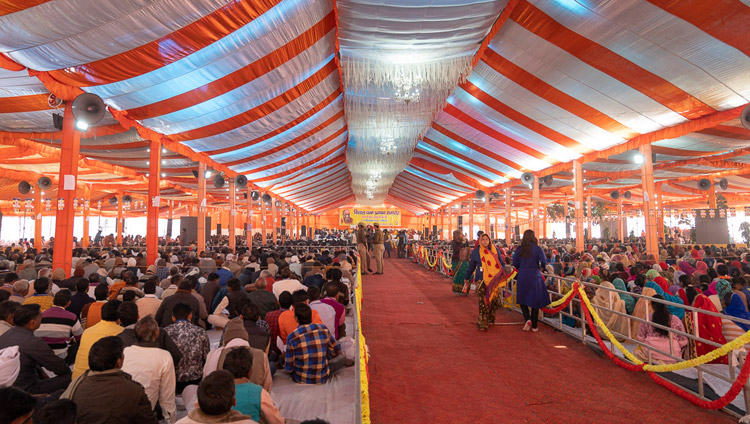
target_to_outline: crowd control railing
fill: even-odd
[[[724,346],[699,335],[699,314],[727,319],[727,315],[709,311],[682,304],[607,287],[570,278],[543,273],[547,287],[554,286],[555,290],[548,289],[552,302],[545,312],[544,322],[554,328],[578,339],[584,344],[601,350],[621,366],[636,371],[646,371],[660,385],[678,387],[682,391],[670,390],[700,406],[711,409],[720,409],[736,417],[744,416],[729,406],[741,390],[744,400],[744,410],[746,414],[750,413],[750,386],[747,379],[750,374],[750,360],[745,360],[744,346],[750,343],[750,331]],[[680,308],[692,317],[692,332],[681,331],[649,321],[653,302]],[[446,249],[422,246],[415,247],[413,260],[434,271],[450,277],[449,264],[440,264],[447,254]],[[666,331],[669,342],[669,351],[661,350],[638,339],[636,334],[632,334],[632,322],[650,325]],[[637,301],[645,298],[645,319],[613,309],[613,298],[620,293],[631,296]],[[683,359],[683,349],[675,352],[673,340],[678,336],[700,343],[717,348],[701,357]],[[697,373],[697,390],[656,375],[660,372],[679,371],[694,367]],[[711,400],[705,396],[704,382],[706,375],[722,380],[732,387],[728,393],[717,400]],[[608,330],[599,317],[604,312],[616,315],[627,322],[625,334]],[[511,280],[502,299],[503,306],[520,312],[520,308],[515,304],[517,280]],[[593,305],[585,293],[586,289],[607,291],[608,306]],[[645,350],[648,356],[647,365],[636,359],[631,351],[623,346],[622,341]],[[717,372],[717,368],[706,365],[724,354],[727,356],[727,373]],[[673,360],[674,364],[650,365],[654,351]],[[732,322],[750,325],[750,320],[731,317]],[[576,324],[574,328],[564,323],[565,317]],[[598,341],[592,345],[589,335]],[[692,399],[682,394],[689,394],[696,397]]]

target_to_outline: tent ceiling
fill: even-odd
[[[128,180],[144,188],[151,140],[163,141],[162,173],[168,195],[188,196],[198,187],[192,172],[200,159],[215,171],[246,175],[256,187],[270,191],[303,208],[317,212],[347,203],[376,204],[388,202],[422,214],[480,190],[499,191],[507,185],[523,190],[516,180],[523,172],[536,171],[554,176],[554,185],[541,189],[546,202],[571,194],[571,160],[583,160],[588,193],[607,199],[609,191],[630,189],[636,201],[641,170],[633,161],[639,143],[652,142],[656,179],[668,200],[690,202],[699,195],[695,181],[702,177],[729,179],[728,197],[741,195],[750,175],[750,136],[737,119],[741,107],[750,101],[749,5],[743,1],[683,2],[656,0],[588,1],[538,0],[337,0],[168,0],[100,2],[93,0],[7,1],[0,8],[0,91],[1,181],[0,200],[9,201],[22,173],[56,175],[61,134],[52,125],[53,110],[46,105],[49,92],[67,100],[85,91],[101,96],[112,111],[97,126],[81,136],[81,181],[115,192]],[[219,202],[227,190],[209,189]]]

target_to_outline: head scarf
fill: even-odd
[[[732,293],[730,302],[724,310],[723,313],[730,316],[747,320],[750,320],[750,314],[744,304],[739,295]],[[750,324],[733,321],[733,322],[745,331],[750,331]],[[721,279],[717,286],[721,286],[721,281],[726,281]],[[731,287],[729,291],[731,294]]]
[[[459,242],[461,241],[460,238],[462,234],[460,230],[454,230],[453,233],[453,241]]]
[[[664,270],[659,264],[656,264],[652,265],[651,269],[656,270],[658,272],[662,272]]]
[[[665,262],[660,262],[659,265],[660,266],[662,271],[666,271],[669,267],[667,263]]]
[[[646,304],[650,301],[646,298],[654,296],[656,294],[657,294],[655,290],[649,287],[644,287],[642,293],[642,297],[638,299],[633,311],[633,316],[639,318],[643,319],[647,319],[646,314]],[[640,328],[641,322],[637,320],[631,320],[631,334],[636,335],[638,334]],[[651,309],[649,306],[649,310]]]
[[[63,269],[61,268],[55,268],[52,273],[51,275],[51,279],[54,280],[64,280],[65,278],[65,273]]]
[[[697,249],[692,249],[690,252],[691,257],[696,260],[700,260],[701,258],[701,256]]]
[[[601,278],[597,275],[594,275],[590,277],[590,281],[598,285],[601,285],[602,283],[602,282]]]
[[[693,268],[687,261],[681,260],[678,265],[681,271],[685,273],[686,275],[691,276],[695,272],[695,268]]]
[[[698,320],[697,324],[699,337],[706,339],[718,344],[722,345],[726,344],[726,340],[722,332],[722,322],[721,318],[701,313],[698,313]],[[698,294],[695,299],[693,305],[696,308],[712,312],[719,312],[711,301],[706,295]],[[696,355],[701,356],[710,352],[716,349],[714,346],[699,342],[696,342]],[[723,355],[710,363],[715,364],[727,364],[727,356]],[[690,313],[687,318],[693,318]]]
[[[614,292],[610,290],[615,288],[610,282],[604,281],[596,291],[591,303],[600,307],[597,311],[600,317],[604,322],[606,327],[614,333],[623,335],[627,335],[627,329],[628,321],[625,317],[614,312],[626,313],[626,306],[624,301]]]
[[[676,271],[673,275],[673,283],[674,285],[681,286],[679,279],[680,276],[685,275],[687,275],[683,272],[681,271]]]
[[[658,271],[654,270],[655,269],[651,269],[647,271],[646,274],[648,281],[654,281],[656,277],[660,276],[659,275]]]
[[[715,289],[716,293],[721,301],[724,301],[726,295],[732,291],[731,285],[728,281],[723,279],[716,280]]]
[[[678,296],[674,295],[663,289],[659,284],[654,281],[647,282],[645,287],[650,288],[656,291],[656,293],[664,297],[664,299],[670,302],[681,304],[684,304],[683,300]],[[669,311],[680,319],[683,319],[685,312],[683,308],[676,306],[668,305],[667,307]],[[659,277],[665,284],[667,280],[662,277]]]
[[[635,299],[631,295],[623,293],[618,293],[619,296],[625,303],[626,310],[628,314],[632,314],[635,306]],[[615,289],[623,291],[627,291],[624,281],[620,278],[615,278],[612,283]]]
[[[592,270],[589,268],[584,268],[581,273],[581,279],[583,280],[587,280],[592,274]]]
[[[668,281],[663,277],[659,276],[655,278],[654,277],[654,282],[663,290],[666,292],[669,292],[669,286]]]
[[[696,273],[701,274],[706,274],[708,270],[708,268],[707,264],[703,261],[697,261],[696,264]]]

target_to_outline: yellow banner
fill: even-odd
[[[339,225],[354,226],[361,222],[367,225],[377,223],[384,227],[401,227],[401,211],[398,209],[390,209],[352,208],[341,208],[339,211]]]

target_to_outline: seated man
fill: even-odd
[[[213,311],[212,315],[208,317],[208,322],[217,327],[223,328],[229,320],[234,318],[240,315],[244,307],[249,301],[247,296],[240,286],[240,281],[236,278],[230,278],[227,283],[226,287],[227,291],[225,296],[221,300]]]
[[[208,354],[210,350],[210,344],[206,331],[199,326],[190,323],[191,314],[192,312],[190,306],[184,303],[177,303],[173,309],[173,317],[174,323],[166,327],[164,331],[175,343],[179,349],[182,357],[176,364],[177,392],[181,393],[185,386],[192,384],[198,384],[202,376],[202,371]]]
[[[267,282],[265,278],[258,278],[254,284],[255,290],[250,290],[247,296],[250,302],[258,308],[261,319],[265,320],[265,317],[268,312],[278,309],[278,300],[272,293],[266,290]],[[248,291],[249,284],[245,289]]]
[[[75,338],[76,344],[71,346],[71,359],[65,362],[71,363],[75,358],[75,353],[77,350],[77,344],[80,340],[83,330],[75,314],[65,309],[70,305],[71,299],[71,293],[67,290],[60,290],[54,297],[53,306],[42,313],[42,321],[40,327],[34,332],[35,336],[43,339],[53,350],[55,354],[61,358],[66,359],[69,353],[69,348],[68,343]]]
[[[120,324],[124,329],[118,336],[123,342],[125,348],[138,343],[135,331],[135,325],[138,321],[138,310],[137,305],[133,302],[123,302],[118,309],[118,315]],[[157,347],[167,351],[172,355],[173,363],[179,363],[182,357],[182,354],[179,348],[172,338],[162,328],[155,342],[144,345],[146,347]]]
[[[252,355],[249,349],[244,347],[240,347],[230,351],[227,355],[224,362],[224,369],[230,372],[234,377],[237,402],[233,409],[250,416],[256,421],[271,424],[283,424],[284,420],[269,393],[261,387],[251,382],[250,378],[252,363]]]
[[[115,300],[109,300],[101,308],[101,321],[85,330],[81,338],[73,370],[73,378],[76,378],[88,369],[88,362],[89,350],[94,343],[103,337],[112,336],[116,336],[122,332],[123,328],[119,326],[117,322],[119,318],[118,313],[118,308],[122,302]],[[97,304],[93,302],[91,305]]]
[[[309,296],[305,290],[298,290],[292,294],[293,302],[293,307],[289,310],[282,313],[279,317],[279,335],[283,344],[286,344],[287,336],[296,329],[299,325],[294,316],[294,310],[298,304],[304,304],[309,306]],[[312,322],[314,323],[323,324],[319,314],[316,310],[312,310]],[[276,340],[271,340],[272,344],[276,343]]]
[[[208,354],[203,371],[204,378],[209,374],[218,369],[223,369],[223,365],[226,355],[233,349],[239,347],[249,347],[252,354],[253,360],[250,381],[261,386],[270,393],[272,386],[272,376],[267,355],[262,350],[251,348],[248,342],[248,334],[241,319],[237,318],[228,322],[224,330],[223,339],[223,346],[213,350]]]
[[[176,385],[175,367],[170,353],[157,347],[150,347],[157,339],[160,331],[158,324],[153,317],[148,316],[138,321],[134,328],[136,336],[137,343],[124,349],[124,360],[121,369],[132,376],[133,380],[139,383],[143,386],[150,401],[152,409],[156,407],[158,402],[165,420],[172,424],[176,419],[175,389]]]
[[[5,300],[7,301],[0,302],[0,337],[14,326],[13,316],[16,309],[21,305],[17,303],[9,300]]]
[[[88,295],[89,287],[89,280],[86,278],[80,278],[75,282],[76,293],[71,296],[71,304],[65,309],[75,314],[77,319],[80,319],[80,315],[83,308],[86,304],[96,301]]]
[[[118,337],[110,336],[99,339],[91,348],[88,357],[89,370],[73,381],[61,397],[73,400],[77,406],[77,422],[82,423],[158,423],[150,402],[142,386],[133,380],[131,376],[121,370],[124,359],[122,342]]]
[[[290,373],[293,380],[298,383],[307,384],[323,384],[327,382],[331,375],[345,366],[352,366],[354,362],[345,358],[340,352],[340,347],[333,339],[325,326],[318,323],[312,323],[312,309],[306,304],[296,304],[294,311],[295,320],[299,323],[299,327],[288,336],[286,354],[286,371]]]
[[[42,312],[50,308],[53,304],[53,298],[51,294],[49,294],[51,290],[51,283],[49,279],[45,277],[39,277],[33,282],[34,294],[25,300],[24,304],[39,304]]]
[[[32,394],[49,394],[57,397],[70,383],[70,369],[63,359],[55,355],[52,349],[41,339],[34,336],[33,332],[39,328],[42,318],[41,308],[38,304],[20,305],[15,311],[13,317],[15,326],[0,336],[0,350],[12,346],[18,346],[20,357],[20,371],[13,385]],[[40,379],[40,370],[41,366],[54,373],[57,377]]]
[[[204,378],[198,388],[198,407],[190,411],[186,417],[178,421],[177,424],[223,423],[252,424],[258,424],[250,416],[244,415],[238,411],[231,408],[236,404],[234,379],[231,373],[223,370],[217,370]]]

